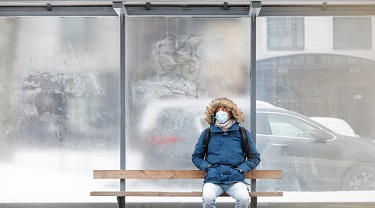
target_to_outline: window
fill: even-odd
[[[294,137],[301,137],[312,138],[312,134],[313,130],[317,129],[317,127],[299,118],[292,116],[283,114],[273,113],[269,113],[268,116],[269,121],[271,130],[272,130],[273,135],[279,136]]]
[[[272,50],[276,51],[281,50],[304,50],[304,17],[267,17],[267,44],[268,50]]]
[[[339,50],[342,49],[372,49],[372,36],[371,17],[333,17],[333,49]]]

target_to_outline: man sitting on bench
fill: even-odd
[[[205,171],[205,176],[203,188],[202,205],[203,208],[216,208],[216,198],[224,192],[235,199],[235,208],[248,208],[250,203],[250,199],[247,187],[248,183],[244,181],[244,173],[251,171],[260,163],[260,155],[256,148],[249,131],[238,125],[244,121],[243,114],[234,102],[226,98],[215,98],[206,108],[205,117],[205,121],[210,124],[210,127],[202,132],[192,155],[192,161],[198,169]]]

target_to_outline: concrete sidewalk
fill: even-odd
[[[375,208],[375,202],[359,203],[297,203],[258,203],[258,208],[326,208]],[[0,208],[118,208],[117,203],[0,203]],[[201,203],[130,203],[125,207],[130,208],[201,208]],[[218,203],[216,208],[233,208],[233,203]]]

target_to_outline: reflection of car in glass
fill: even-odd
[[[257,107],[257,145],[264,150],[261,152],[263,169],[282,169],[285,178],[283,186],[286,190],[303,191],[369,190],[375,190],[375,141],[356,137],[345,136],[337,133],[307,117],[298,113],[275,107]]]
[[[350,125],[344,120],[338,118],[326,117],[309,117],[312,119],[318,122],[327,127],[335,132],[339,134],[345,135],[347,136],[358,137],[358,136]]]
[[[345,136],[337,133],[306,116],[262,102],[257,102],[257,134],[256,138],[258,150],[261,154],[262,161],[259,169],[283,169],[283,180],[259,183],[258,189],[275,189],[289,191],[327,191],[350,190],[375,190],[375,141],[356,137]],[[167,100],[152,103],[144,112],[139,130],[141,139],[137,145],[139,149],[141,144],[145,155],[145,168],[152,169],[156,168],[173,169],[194,169],[191,160],[191,154],[198,137],[206,125],[203,121],[204,108],[210,101],[186,100]],[[248,101],[242,103],[234,100],[244,112],[245,119],[249,120],[249,112]],[[245,127],[250,125],[244,123]]]

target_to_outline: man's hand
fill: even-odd
[[[244,171],[241,169],[239,168],[235,168],[242,174],[244,174]]]

